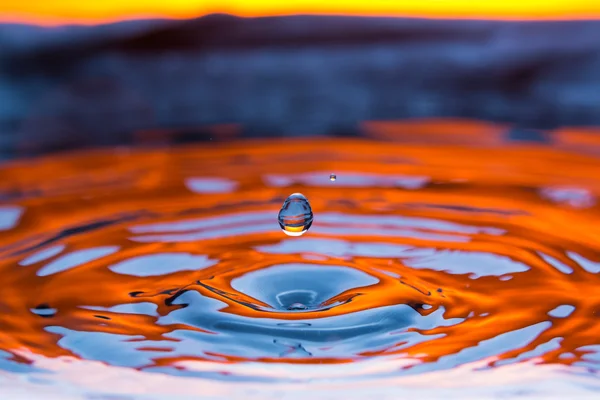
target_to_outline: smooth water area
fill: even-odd
[[[600,139],[574,133],[552,143],[505,142],[455,135],[429,140],[304,139],[200,144],[168,149],[104,149],[12,162],[0,169],[0,393],[7,398],[89,399],[236,398],[400,398],[596,398],[599,392],[600,344],[600,205]],[[309,202],[311,227],[300,237],[283,234],[277,216],[291,193],[302,193]]]

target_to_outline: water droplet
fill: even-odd
[[[301,236],[311,227],[313,220],[313,213],[310,205],[306,197],[299,193],[294,193],[285,200],[278,215],[278,221],[284,233],[290,236]]]
[[[334,174],[332,173],[329,178],[332,182],[336,180],[337,178],[336,174]]]
[[[307,310],[308,308],[307,306],[301,303],[294,303],[289,306],[288,305],[288,310],[292,311],[303,310]]]

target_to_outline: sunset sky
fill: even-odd
[[[78,0],[2,0],[0,7],[0,22],[21,22],[45,25],[57,25],[69,23],[84,24],[92,24],[131,19],[162,17],[167,18],[189,18],[211,13],[227,13],[242,16],[257,16],[303,14],[331,14],[444,18],[541,19],[600,19],[600,0],[414,0],[410,1],[394,0],[298,0],[292,1],[270,0],[133,0],[126,1],[116,0],[93,1],[89,2]]]

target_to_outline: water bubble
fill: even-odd
[[[337,178],[336,174],[334,174],[332,173],[329,178],[332,182],[336,180]]]
[[[278,222],[284,233],[290,236],[301,236],[311,227],[313,220],[313,213],[310,205],[306,197],[300,193],[294,193],[285,200],[278,215]]]

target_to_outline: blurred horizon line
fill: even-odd
[[[79,3],[73,0],[55,0],[51,4],[38,0],[24,2],[13,0],[5,0],[0,8],[0,25],[9,24],[55,27],[74,25],[83,26],[105,25],[122,22],[152,20],[191,20],[215,14],[221,14],[244,18],[303,16],[315,16],[379,18],[502,21],[582,21],[600,20],[600,2],[593,0],[557,0],[551,3],[540,0],[511,0],[480,2],[474,3],[467,0],[452,0],[429,2],[407,2],[397,3],[384,0],[372,0],[367,3],[357,0],[338,1],[333,0],[324,4],[314,0],[302,0],[283,4],[274,0],[233,0],[224,5],[218,0],[205,0],[200,4],[194,0],[177,0],[167,3],[156,0],[137,0],[126,4],[113,0],[109,0],[99,3]]]
[[[10,21],[2,19],[3,15],[0,12],[0,27],[17,27],[47,29],[76,28],[89,29],[132,24],[146,26],[150,23],[182,23],[205,20],[213,18],[225,18],[235,20],[287,20],[291,18],[310,18],[339,20],[392,21],[416,22],[420,21],[434,23],[453,23],[457,22],[474,23],[515,24],[550,24],[573,23],[593,23],[600,22],[600,13],[595,17],[568,18],[512,19],[493,18],[447,17],[408,16],[394,15],[325,14],[311,13],[271,15],[243,16],[230,13],[215,12],[184,18],[173,18],[161,16],[151,16],[135,18],[108,20],[96,23],[92,22],[59,23],[55,24],[35,23],[35,21]]]
[[[402,120],[407,118],[454,117],[508,123],[518,127],[510,136],[546,141],[546,135],[536,130],[551,130],[567,126],[600,126],[600,21],[493,21],[313,16],[242,18],[219,13],[192,19],[129,22],[100,26],[66,27],[58,29],[0,24],[0,158],[34,142],[42,148],[59,148],[90,143],[115,143],[141,130],[183,129],[180,140],[197,139],[199,131],[185,127],[236,124],[243,126],[245,137],[280,137],[328,134],[335,136],[360,136],[359,124],[363,121]]]

